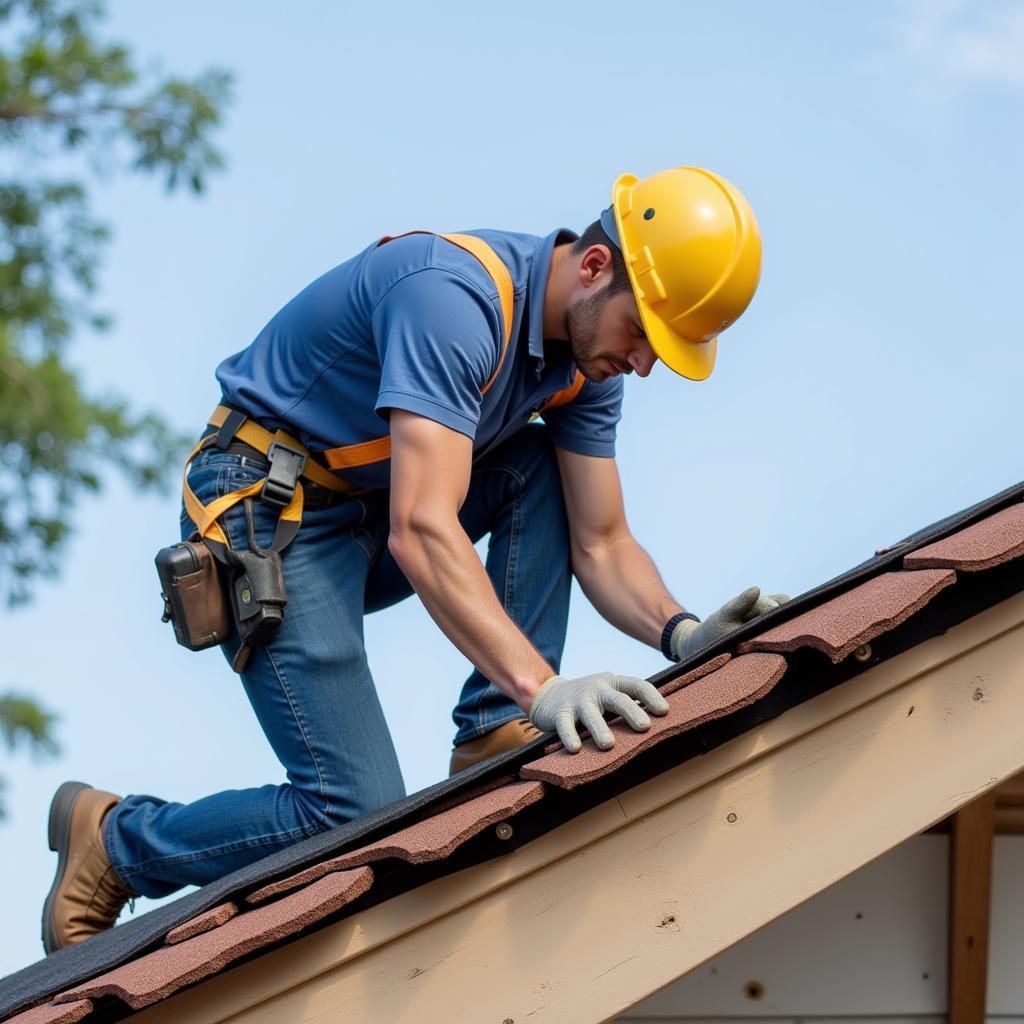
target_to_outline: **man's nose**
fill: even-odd
[[[646,377],[650,374],[657,359],[650,344],[646,343],[642,348],[633,349],[627,356],[627,362],[640,377]]]

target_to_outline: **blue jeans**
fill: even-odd
[[[286,772],[287,783],[222,792],[185,805],[146,795],[128,795],[108,816],[104,838],[114,868],[123,881],[142,895],[158,899],[187,884],[202,885],[300,840],[357,818],[406,795],[398,762],[367,663],[362,615],[395,604],[413,591],[388,550],[388,493],[384,491],[344,499],[330,507],[305,512],[299,534],[282,555],[288,598],[283,624],[267,647],[255,649],[240,679],[263,731]],[[486,569],[504,608],[557,672],[567,625],[571,576],[566,515],[554,452],[544,426],[529,426],[476,462],[460,522],[473,542],[490,533]],[[519,707],[475,670],[466,681],[453,714],[457,743],[477,737],[523,715]],[[265,476],[264,462],[214,449],[207,449],[193,463],[188,481],[203,504]],[[221,519],[233,547],[248,548],[245,516],[241,503]],[[254,504],[257,544],[269,547],[278,517],[258,501]],[[236,636],[222,646],[232,660],[240,642]],[[182,516],[182,536],[192,533],[192,522]]]

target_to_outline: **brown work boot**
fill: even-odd
[[[47,954],[90,937],[98,932],[112,927],[125,903],[139,894],[126,887],[117,876],[109,860],[101,834],[101,825],[106,814],[122,798],[77,782],[66,782],[57,791],[51,803],[48,826],[49,848],[59,854],[55,879],[44,904],[42,920],[42,941]]]
[[[544,733],[530,722],[528,718],[522,718],[507,723],[477,738],[455,745],[452,752],[450,764],[450,776],[491,757],[529,742]]]

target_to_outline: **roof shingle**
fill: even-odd
[[[979,571],[991,568],[1024,554],[1024,502],[1008,508],[948,537],[919,549],[905,556],[903,565],[908,569],[949,568],[966,571]]]
[[[216,928],[179,943],[162,947],[56,997],[55,1002],[69,1003],[86,998],[117,996],[135,1010],[151,1005],[185,986],[215,974],[245,955],[303,930],[349,903],[369,889],[373,878],[372,868],[362,868],[356,871],[332,873],[295,893],[239,916]]]
[[[259,904],[282,893],[302,886],[330,872],[354,867],[389,858],[396,858],[418,864],[447,857],[459,846],[491,825],[510,817],[542,798],[544,786],[538,782],[514,782],[444,811],[377,842],[323,862],[294,875],[264,887],[246,897],[248,904]]]
[[[651,730],[641,733],[634,732],[621,718],[609,724],[617,742],[605,752],[588,742],[576,755],[560,749],[526,765],[520,771],[522,778],[543,780],[565,789],[571,789],[617,770],[642,752],[669,738],[710,720],[730,714],[762,697],[775,685],[785,672],[786,662],[780,655],[752,654],[732,659],[722,667],[668,696],[670,710],[666,716],[651,716]]]
[[[896,627],[922,608],[938,593],[955,582],[955,572],[951,570],[922,570],[910,572],[891,572],[880,575],[760,635],[739,644],[739,652],[793,652],[803,647],[811,647],[824,653],[835,663],[839,663],[860,646]]]
[[[9,1019],[6,1024],[76,1024],[90,1014],[93,1008],[92,1000],[83,1000],[60,1005],[53,1003],[47,1003],[27,1010]]]
[[[225,923],[237,914],[238,908],[232,901],[220,905],[188,921],[169,932],[166,938],[167,944],[175,944],[211,930]]]

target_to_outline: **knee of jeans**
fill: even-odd
[[[326,793],[295,788],[296,802],[305,821],[321,833],[342,826],[367,815],[403,797],[405,793],[401,787],[388,791],[383,788],[383,782],[368,788],[358,786],[353,779],[353,785],[344,792]]]
[[[311,828],[317,833],[322,833],[341,826],[361,816],[359,803],[352,801],[342,794],[325,793],[319,789],[305,789],[293,785],[293,792],[297,812],[307,828]]]
[[[324,794],[318,790],[303,788],[293,783],[291,787],[295,810],[297,815],[303,823],[303,827],[311,829],[318,833],[323,832],[337,826],[330,814],[330,803]]]

